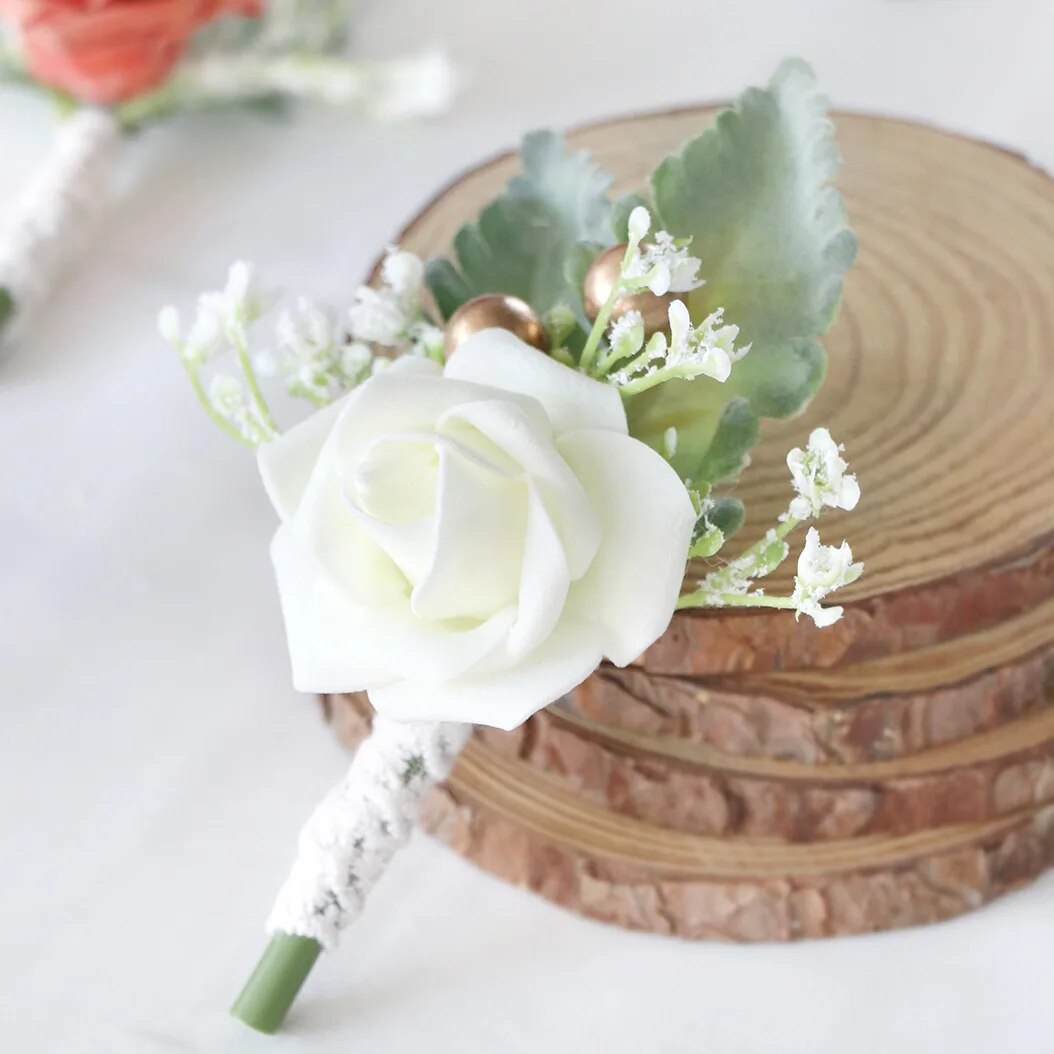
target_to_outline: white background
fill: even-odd
[[[1050,1051],[1054,1026],[1050,989],[1054,943],[1054,876],[956,923],[881,936],[789,946],[720,946],[635,935],[582,920],[488,877],[422,836],[402,855],[338,953],[322,960],[280,1038],[259,1037],[226,1017],[226,1008],[263,944],[261,926],[305,815],[346,762],[310,700],[291,692],[266,547],[274,522],[248,455],[204,421],[175,362],[155,337],[155,312],[166,301],[186,305],[238,255],[257,261],[278,284],[344,302],[366,265],[417,206],[460,169],[543,125],[558,127],[630,110],[718,98],[765,79],[784,53],[809,57],[837,106],[922,118],[1012,144],[1054,167],[1054,4],[923,0],[779,4],[560,0],[431,2],[392,0],[367,8],[359,33],[363,52],[381,56],[435,41],[447,43],[469,78],[453,115],[428,127],[372,127],[342,115],[315,111],[284,125],[232,114],[177,122],[127,145],[124,194],[96,251],[64,285],[0,381],[0,1048],[13,1054],[168,1051],[542,1052],[729,1054]],[[6,89],[0,95],[0,201],[7,201],[48,146],[49,114],[40,101]]]

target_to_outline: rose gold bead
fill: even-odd
[[[596,318],[611,292],[619,276],[621,263],[626,250],[626,244],[611,247],[600,254],[588,268],[583,284],[583,300],[586,313],[591,320]],[[668,328],[668,306],[680,296],[673,293],[657,296],[646,289],[640,292],[624,295],[615,301],[611,316],[613,322],[629,311],[634,310],[639,311],[643,320],[646,337]]]
[[[510,331],[523,341],[543,352],[549,349],[548,335],[540,319],[530,306],[520,298],[498,294],[488,294],[469,300],[456,310],[447,323],[445,335],[444,350],[448,358],[469,338],[480,331],[491,328],[498,328]]]

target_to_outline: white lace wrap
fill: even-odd
[[[327,950],[336,946],[340,931],[359,914],[372,887],[386,869],[395,852],[407,842],[425,796],[435,784],[445,779],[471,734],[471,725],[454,723],[398,722],[375,716],[372,734],[361,744],[343,782],[326,795],[301,831],[297,858],[267,921],[268,933],[282,932],[314,938]]]
[[[0,287],[5,287],[14,300],[16,312],[21,318],[45,299],[65,266],[79,251],[107,201],[110,176],[122,130],[114,117],[107,110],[81,109],[60,125],[52,152],[21,197],[0,239]]]

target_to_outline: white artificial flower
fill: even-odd
[[[645,333],[643,317],[639,311],[631,310],[626,312],[611,325],[608,334],[608,343],[616,360],[627,358],[637,354],[643,345]]]
[[[212,378],[208,390],[208,399],[216,413],[232,425],[252,445],[257,446],[272,439],[275,434],[273,428],[262,420],[255,408],[251,408],[246,398],[246,392],[240,379],[229,375],[219,374]]]
[[[638,244],[650,230],[651,224],[651,217],[648,209],[639,205],[632,209],[627,223],[628,239],[630,243]]]
[[[247,341],[247,327],[263,313],[266,299],[256,286],[252,267],[242,260],[231,265],[225,286],[222,290],[206,292],[199,296],[194,317],[180,351],[182,357],[190,366],[201,366],[214,358],[227,344],[242,345]]]
[[[663,453],[667,460],[671,460],[676,454],[678,442],[678,431],[676,427],[670,426],[665,431],[663,435]]]
[[[327,311],[302,296],[297,303],[297,312],[284,310],[279,317],[276,327],[276,334],[281,345],[299,360],[314,361],[332,358],[337,339],[332,318]]]
[[[792,600],[795,604],[798,615],[805,614],[812,618],[818,627],[826,627],[839,620],[844,612],[841,606],[822,608],[820,603],[829,593],[856,580],[863,571],[863,563],[853,563],[852,550],[845,540],[839,547],[821,545],[819,534],[815,527],[809,527],[805,545],[799,557]]]
[[[245,261],[236,261],[229,269],[227,282],[222,292],[203,295],[202,299],[211,301],[211,308],[219,315],[229,339],[237,340],[244,329],[262,314],[267,299],[258,287],[253,266]]]
[[[723,383],[730,377],[732,364],[746,354],[750,347],[737,349],[734,344],[740,330],[736,325],[723,325],[723,309],[719,309],[707,316],[699,326],[692,325],[687,306],[679,299],[670,304],[668,312],[671,332],[670,344],[666,359],[667,366],[682,372],[686,380],[698,375],[704,375]]]
[[[237,419],[245,409],[245,402],[243,386],[235,377],[228,375],[217,375],[211,379],[209,387],[209,399],[218,412],[228,419],[233,420]]]
[[[410,353],[443,362],[445,336],[444,331],[438,327],[428,322],[419,321],[411,325],[409,331]]]
[[[170,305],[161,310],[158,317],[158,331],[164,341],[177,347],[181,340],[181,321],[179,313],[175,307]]]
[[[667,628],[677,600],[696,516],[686,487],[662,457],[629,435],[621,395],[614,389],[542,355],[505,330],[486,330],[471,337],[445,365],[406,355],[343,398],[259,450],[263,480],[282,522],[272,546],[296,687],[311,692],[367,691],[379,714],[399,720],[458,721],[512,728],[583,681],[605,656],[620,666],[633,661]]]
[[[224,321],[219,294],[204,294],[199,300],[194,318],[189,328],[181,350],[181,355],[186,362],[193,366],[202,366],[216,356],[224,347],[226,342]]]
[[[355,340],[345,346],[341,354],[340,365],[340,371],[346,381],[353,386],[359,383],[370,375],[375,360],[370,347]]]
[[[382,265],[382,277],[386,285],[403,301],[416,305],[420,295],[424,276],[424,266],[420,258],[411,252],[391,247],[388,251]]]
[[[416,324],[421,312],[420,299],[423,287],[424,265],[415,254],[390,246],[381,267],[382,286],[378,289],[364,286],[356,290],[355,301],[349,312],[352,336],[359,341],[429,353],[435,344],[434,335]],[[415,347],[423,342],[428,350]]]
[[[657,231],[652,244],[646,246],[642,255],[645,270],[655,271],[655,276],[649,284],[650,291],[660,296],[668,292],[682,293],[692,291],[705,283],[697,277],[702,261],[689,255],[687,247],[676,245],[672,235],[665,231]]]
[[[834,442],[827,428],[817,428],[811,432],[806,449],[795,448],[787,454],[787,464],[791,472],[793,486],[797,496],[790,502],[789,515],[797,519],[805,519],[819,515],[824,506],[852,510],[860,499],[860,489],[856,476],[847,472],[847,464],[840,454],[844,448]]]
[[[420,55],[388,62],[372,69],[366,89],[368,97],[366,105],[379,117],[387,119],[398,119],[435,116],[448,110],[457,88],[456,73],[446,53],[439,51],[429,51]]]
[[[702,262],[689,254],[686,246],[678,246],[672,235],[665,231],[656,231],[652,241],[632,253],[630,260],[621,273],[624,278],[646,280],[646,287],[657,296],[664,296],[669,292],[682,293],[689,292],[705,284],[697,275]],[[648,219],[647,211],[638,206]]]
[[[621,387],[636,386],[639,390],[668,379],[692,380],[699,376],[707,376],[723,384],[730,376],[732,365],[749,351],[749,346],[736,348],[735,343],[739,330],[736,325],[723,325],[723,309],[718,309],[696,326],[692,325],[688,309],[682,301],[676,300],[669,307],[670,338],[661,333],[654,334],[642,355],[610,376],[610,381]]]
[[[277,352],[264,352],[256,356],[255,363],[262,376],[279,376],[289,393],[319,402],[331,397],[344,387],[338,374],[343,351],[340,338],[331,315],[305,298],[298,300],[297,311],[284,310],[280,315],[275,328]]]
[[[388,288],[378,289],[363,286],[356,291],[355,302],[349,310],[350,325],[352,336],[360,341],[394,347],[404,342],[411,320],[398,296]]]

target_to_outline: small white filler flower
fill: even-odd
[[[854,563],[851,548],[845,540],[838,548],[821,544],[819,533],[815,527],[810,527],[807,533],[806,542],[799,556],[792,599],[798,615],[805,614],[812,618],[818,627],[826,627],[839,620],[843,614],[843,608],[839,606],[824,608],[820,606],[820,601],[833,591],[857,580],[864,569],[862,563]]]

